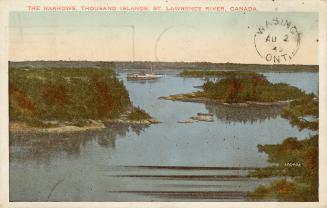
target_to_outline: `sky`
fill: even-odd
[[[38,60],[73,60],[104,61],[179,61],[190,62],[203,61],[219,63],[255,63],[264,64],[268,62],[257,53],[254,42],[254,35],[258,30],[258,26],[264,25],[266,20],[270,20],[275,17],[288,20],[297,27],[301,35],[301,40],[299,48],[295,56],[284,64],[318,64],[318,13],[304,12],[251,12],[247,13],[217,12],[92,12],[80,12],[11,12],[9,22],[9,57],[11,61]]]

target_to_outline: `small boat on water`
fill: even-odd
[[[211,113],[197,113],[197,115],[196,116],[192,116],[190,119],[198,121],[212,122],[214,121],[213,116],[213,114]]]
[[[152,66],[151,64],[150,73],[144,73],[146,72],[138,73],[128,73],[127,75],[127,79],[130,80],[150,80],[157,79],[162,77],[163,76],[159,74],[155,74],[154,75]]]

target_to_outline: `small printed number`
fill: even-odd
[[[288,42],[288,35],[285,35],[283,40],[284,42]]]

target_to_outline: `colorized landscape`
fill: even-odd
[[[36,11],[12,11],[9,15],[8,31],[9,119],[9,198],[11,202],[246,202],[250,201],[275,202],[281,201],[302,202],[318,202],[319,170],[319,43],[319,12],[300,3],[305,10],[291,11],[286,8],[248,12],[188,11],[168,12],[162,11]],[[215,2],[199,2],[203,6],[209,6]],[[161,4],[174,5],[179,3],[166,1]]]
[[[191,63],[127,62],[99,62],[37,61],[33,62],[9,62],[10,147],[10,201],[318,201],[318,102],[318,67],[302,65],[284,66],[198,63]],[[128,80],[129,74],[148,70],[153,64],[161,78],[145,80]]]

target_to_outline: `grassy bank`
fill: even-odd
[[[10,122],[22,122],[26,123],[30,126],[45,127],[56,127],[59,123],[68,122],[72,125],[77,126],[82,126],[85,120],[98,120],[115,119],[124,114],[128,114],[128,109],[132,108],[128,92],[123,83],[116,78],[116,73],[109,69],[82,68],[80,69],[61,68],[43,69],[21,69],[9,68],[9,94]],[[149,116],[139,115],[138,119],[147,119]]]

